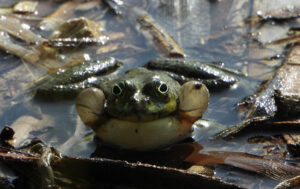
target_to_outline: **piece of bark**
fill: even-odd
[[[27,24],[20,21],[20,19],[15,18],[17,17],[10,16],[6,16],[2,15],[0,18],[0,30],[8,33],[16,38],[20,39],[30,44],[30,43],[37,44],[43,41],[44,40],[41,36],[36,34],[30,30],[30,26]]]
[[[80,46],[85,45],[95,44],[99,44],[103,45],[108,41],[108,37],[100,33],[104,30],[103,26],[99,23],[88,19],[84,17],[80,17],[78,18],[74,18],[67,21],[61,24],[52,34],[47,41],[46,40],[43,44],[45,47],[56,48],[67,51],[71,51]]]
[[[47,169],[53,170],[54,177],[55,181],[53,186],[67,188],[93,188],[101,186],[121,188],[125,187],[142,188],[191,188],[198,188],[202,186],[206,188],[239,189],[241,188],[234,184],[230,184],[212,176],[208,176],[190,172],[185,170],[158,166],[141,163],[129,163],[125,161],[100,158],[83,158],[63,156],[64,157],[52,156],[53,159],[48,166],[44,166],[43,162],[47,157],[32,154],[22,151],[9,149],[0,147],[0,162],[10,167],[20,178],[25,179],[23,184],[30,184],[36,187],[45,188],[43,184],[47,183],[47,179],[51,179],[50,175],[43,172]]]
[[[286,141],[287,148],[290,154],[294,155],[292,156],[298,156],[296,157],[300,156],[300,135],[296,134],[284,134],[283,136]]]
[[[279,69],[277,73],[278,87],[276,87],[275,98],[276,103],[278,111],[278,115],[285,117],[290,117],[300,115],[300,103],[299,105],[300,97],[300,79],[299,81],[300,75],[300,46],[295,46],[290,53],[288,58],[283,66]]]
[[[206,152],[194,153],[187,157],[185,161],[199,165],[204,165],[208,166],[221,164],[242,169],[248,171],[255,172],[255,173],[264,175],[275,180],[283,180],[292,178],[300,174],[300,167],[298,166],[287,164],[283,161],[273,159],[269,159],[262,156],[258,156],[246,153],[239,152],[217,151],[208,151]]]
[[[81,18],[74,18],[67,21],[61,24],[53,33],[50,37],[50,39],[65,38],[78,38],[87,37],[96,38],[101,36],[101,35],[100,31],[104,29],[103,28],[100,23],[90,20],[84,17],[79,17]]]
[[[75,0],[71,1],[67,1],[64,3],[62,5],[49,15],[43,19],[39,25],[39,26],[42,30],[49,31],[56,29],[56,28],[72,15],[74,11],[76,6],[80,4],[80,1],[78,0]]]
[[[138,16],[137,21],[140,25],[140,30],[144,35],[147,40],[148,40],[157,51],[159,53],[167,57],[173,57],[182,58],[186,56],[183,50],[173,38],[148,14],[142,14]]]
[[[274,189],[299,189],[300,187],[300,176],[296,176],[296,177],[286,180],[278,184]]]
[[[274,10],[267,12],[261,11],[257,11],[257,15],[260,19],[265,20],[269,20],[282,21],[290,19],[294,19],[300,17],[300,8],[298,7],[290,7],[286,8],[282,8]]]
[[[54,163],[53,168],[56,173],[60,173],[57,178],[63,180],[63,176],[67,180],[71,178],[73,182],[69,185],[75,187],[80,188],[80,186],[84,188],[102,185],[111,186],[118,186],[138,188],[170,188],[174,189],[179,188],[199,188],[199,186],[206,188],[231,188],[229,189],[241,188],[235,185],[227,183],[218,179],[218,178],[189,172],[189,171],[179,169],[164,167],[140,163],[129,163],[125,161],[105,159],[101,158],[93,158],[87,159],[81,158],[65,157]]]
[[[203,174],[209,176],[213,176],[214,174],[214,170],[208,167],[199,165],[196,165],[192,166],[187,170],[192,173],[196,173]]]
[[[22,1],[20,2],[15,5],[14,4],[13,11],[14,13],[31,14],[35,12],[37,8],[38,4],[38,2],[30,1]]]

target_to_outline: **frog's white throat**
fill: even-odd
[[[103,142],[126,149],[142,151],[150,150],[169,145],[185,138],[189,135],[191,131],[190,127],[182,126],[182,123],[178,120],[177,116],[169,116],[163,118],[151,121],[145,122],[134,122],[121,120],[113,118],[109,120],[95,131],[98,137],[103,140]]]

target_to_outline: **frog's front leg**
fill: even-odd
[[[169,76],[173,78],[182,84],[188,81],[195,80],[201,81],[204,84],[210,89],[216,89],[229,87],[237,82],[238,82],[237,73],[228,69],[219,67],[219,66],[208,63],[199,62],[199,61],[180,59],[171,59],[159,58],[150,61],[146,66],[148,69],[155,70],[167,71]]]
[[[40,81],[39,81],[37,85],[36,96],[44,99],[47,98],[52,100],[54,98],[68,98],[68,99],[76,97],[83,89],[91,87],[97,85],[101,79],[104,75],[109,74],[115,71],[122,66],[122,63],[113,58],[109,57],[110,58],[105,58],[94,61],[88,61],[78,65],[65,69],[61,69],[58,71],[45,77]]]

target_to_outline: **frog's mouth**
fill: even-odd
[[[138,112],[135,114],[131,114],[123,116],[119,115],[120,116],[113,115],[109,115],[109,117],[113,117],[112,118],[124,121],[133,122],[141,122],[141,123],[145,122],[149,122],[161,119],[162,118],[167,117],[172,115],[176,115],[177,112],[173,112],[166,115],[167,114],[147,114],[142,112]]]
[[[192,125],[197,119],[201,118],[208,105],[209,95],[207,88],[197,81],[190,81],[181,86],[179,98],[179,108],[177,113],[175,114],[149,121],[139,121],[119,120],[121,119],[111,117],[107,118],[104,112],[104,105],[105,97],[103,93],[100,89],[94,88],[86,89],[80,93],[76,101],[76,108],[80,117],[85,124],[90,127],[96,132],[97,136],[105,142],[123,148],[135,150],[148,150],[157,148],[161,146],[164,146],[182,139],[189,135]]]

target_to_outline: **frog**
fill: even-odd
[[[91,128],[99,139],[105,144],[126,150],[147,151],[165,147],[187,138],[192,133],[192,126],[197,120],[201,119],[208,106],[210,93],[208,91],[217,88],[227,88],[238,82],[238,78],[228,69],[222,68],[218,65],[196,61],[191,61],[183,59],[167,58],[157,58],[150,61],[143,66],[130,69],[122,74],[114,74],[123,64],[119,61],[111,57],[92,62],[88,62],[66,69],[62,69],[50,75],[43,84],[38,87],[37,96],[49,96],[49,93],[54,93],[54,96],[77,96],[75,101],[77,113],[85,125]]]

